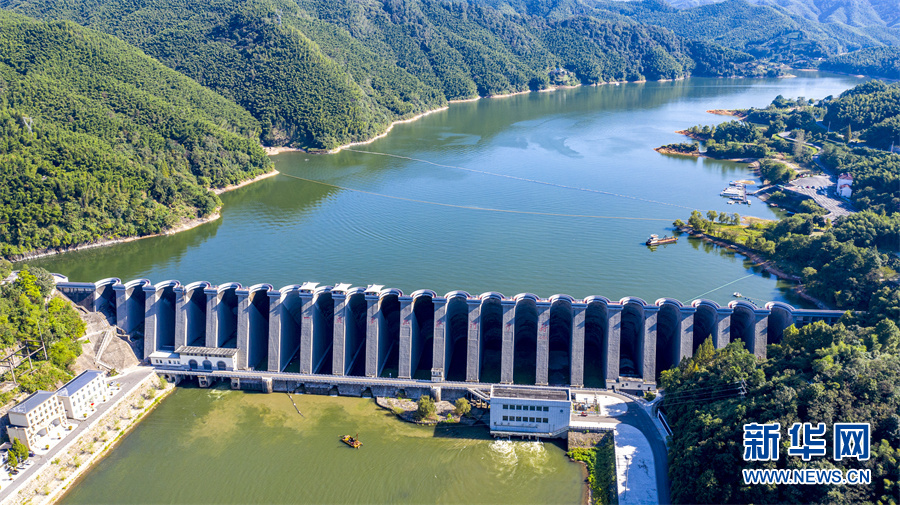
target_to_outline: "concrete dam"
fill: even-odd
[[[492,291],[475,296],[458,290],[441,296],[430,290],[418,290],[407,296],[398,289],[374,285],[363,288],[345,284],[320,286],[315,282],[276,288],[266,283],[245,287],[238,283],[215,285],[202,281],[184,285],[174,279],[154,284],[145,278],[124,283],[113,277],[95,283],[57,282],[57,289],[82,307],[103,313],[124,333],[143,342],[143,358],[148,361],[152,354],[202,348],[209,354],[224,353],[233,357],[233,369],[353,377],[385,377],[443,382],[521,384],[644,390],[655,388],[658,374],[690,356],[709,337],[718,349],[738,339],[758,357],[765,358],[766,344],[779,342],[786,327],[820,321],[835,323],[843,311],[797,309],[783,302],[768,302],[763,308],[739,299],[724,306],[701,298],[688,304],[667,297],[648,303],[632,296],[613,301],[598,295],[578,300],[562,293],[544,299],[527,292],[510,298]],[[189,366],[210,369],[214,366],[209,360]]]

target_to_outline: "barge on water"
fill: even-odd
[[[645,243],[648,246],[655,246],[677,242],[677,237],[671,237],[665,236],[661,238],[656,234],[651,234]]]
[[[341,441],[353,448],[357,449],[362,446],[362,442],[358,438],[358,433],[356,437],[350,435],[346,435],[341,438]]]

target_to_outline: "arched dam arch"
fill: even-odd
[[[842,315],[841,311],[797,309],[783,302],[770,302],[761,308],[740,299],[723,307],[709,300],[695,300],[688,304],[666,297],[652,304],[630,296],[615,302],[598,295],[579,300],[562,294],[544,298],[525,292],[510,298],[492,291],[476,296],[456,290],[441,296],[430,290],[420,290],[407,297],[402,291],[381,286],[355,287],[345,284],[319,286],[316,282],[287,286],[279,290],[266,283],[244,288],[240,283],[213,284],[203,281],[183,285],[176,279],[153,284],[146,278],[125,282],[113,277],[94,283],[59,281],[56,288],[115,321],[122,332],[142,341],[146,360],[154,353],[172,353],[184,346],[211,350],[234,349],[235,369],[341,376],[386,377],[415,380],[543,385],[569,385],[573,387],[651,389],[660,373],[690,356],[707,337],[718,349],[737,339],[759,358],[765,358],[767,344],[780,342],[785,328],[823,321],[833,325]]]

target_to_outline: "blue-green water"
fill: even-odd
[[[35,261],[74,280],[92,281],[111,276],[165,280],[257,283],[268,282],[278,287],[299,282],[382,284],[409,292],[427,287],[441,293],[459,288],[476,294],[493,289],[509,296],[528,291],[544,297],[563,292],[579,298],[596,293],[614,299],[631,295],[651,301],[666,295],[687,302],[700,295],[725,303],[736,290],[756,300],[792,300],[784,286],[730,253],[689,239],[653,251],[641,245],[650,233],[671,233],[673,219],[686,219],[693,207],[771,218],[777,215],[756,199],[751,207],[729,204],[718,194],[731,180],[753,178],[744,164],[657,154],[652,148],[685,139],[674,131],[696,124],[714,124],[730,119],[705,113],[709,109],[764,107],[777,95],[817,98],[839,93],[861,81],[853,77],[805,73],[794,79],[702,79],[577,88],[451,105],[449,109],[394,128],[388,136],[358,149],[639,198],[635,199],[538,184],[404,159],[345,151],[335,155],[283,154],[275,158],[278,171],[351,189],[431,202],[506,210],[628,218],[616,219],[519,214],[457,208],[395,199],[310,183],[280,175],[224,195],[222,219],[183,233]]]

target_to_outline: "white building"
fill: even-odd
[[[496,385],[491,388],[490,428],[492,436],[555,437],[563,436],[568,432],[572,403],[569,388],[534,388]]]
[[[152,365],[182,368],[192,370],[199,370],[210,371],[214,370],[229,371],[234,370],[238,350],[233,348],[222,348],[191,346],[180,346],[174,352],[158,351],[150,354],[150,361]]]
[[[105,380],[105,372],[94,370],[87,370],[69,382],[56,392],[65,409],[66,415],[73,419],[84,419],[96,410],[96,405],[111,397],[111,392]]]
[[[17,438],[31,450],[35,449],[41,438],[48,436],[52,428],[66,426],[66,413],[62,402],[55,392],[45,391],[37,391],[11,409],[8,413],[10,425],[7,429],[7,433],[10,439]]]
[[[849,198],[852,193],[852,189],[853,177],[849,174],[845,173],[838,176],[837,189],[837,194],[842,197]]]

